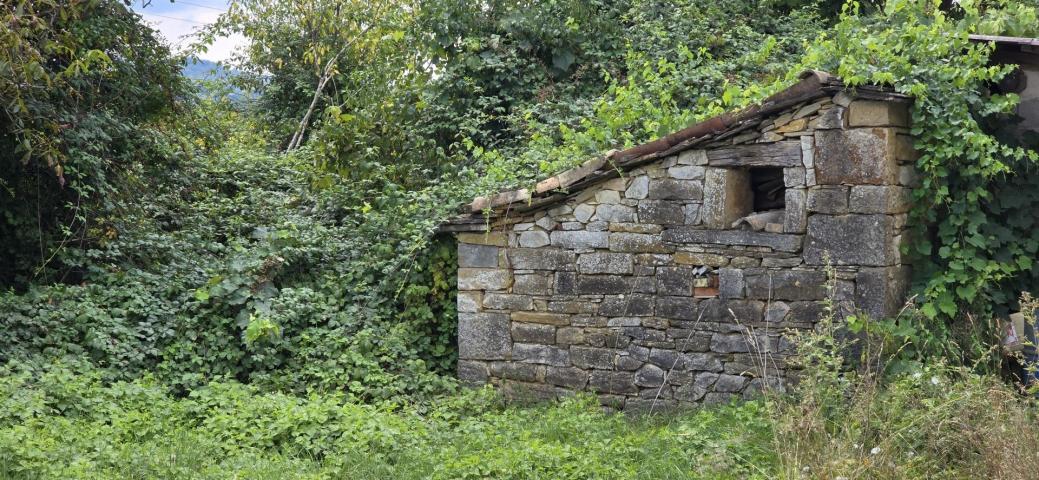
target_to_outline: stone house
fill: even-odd
[[[824,312],[821,300],[831,298],[841,315],[854,309],[876,317],[894,316],[903,304],[910,272],[899,253],[915,176],[908,97],[876,86],[847,90],[839,79],[822,72],[806,72],[797,84],[746,110],[713,118],[644,145],[610,153],[527,188],[475,199],[464,214],[441,227],[458,238],[458,375],[464,382],[497,384],[507,395],[551,398],[581,390],[595,391],[604,405],[629,409],[659,408],[751,396],[764,388],[780,388],[798,373],[786,366],[794,347],[783,334],[788,330],[811,329]]]

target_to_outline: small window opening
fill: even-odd
[[[773,167],[749,168],[746,184],[748,188],[743,199],[742,212],[742,217],[733,222],[732,227],[759,231],[782,233],[785,214],[785,191],[784,172],[783,168]]]
[[[760,212],[785,208],[785,189],[783,168],[755,168],[750,170],[750,179],[753,196],[753,211]]]

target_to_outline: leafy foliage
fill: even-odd
[[[0,474],[7,478],[339,478],[344,477],[408,479],[509,478],[629,478],[637,475],[680,476],[691,478],[762,478],[773,457],[765,447],[770,433],[759,402],[692,412],[673,418],[628,419],[621,415],[604,413],[592,398],[580,397],[556,405],[533,409],[507,407],[488,389],[437,399],[435,403],[401,407],[350,403],[340,394],[299,396],[263,391],[236,383],[213,383],[180,400],[169,397],[162,388],[146,380],[108,385],[87,368],[51,365],[41,368],[14,367],[3,373],[0,385]]]
[[[0,15],[0,36],[5,47],[0,52],[0,187],[3,209],[0,218],[0,286],[24,286],[28,281],[54,280],[71,272],[47,268],[56,250],[66,245],[88,243],[94,239],[89,231],[95,218],[110,213],[108,200],[120,193],[122,183],[152,174],[151,167],[163,168],[183,151],[165,133],[167,121],[185,90],[178,61],[121,2],[114,0],[86,1],[21,0],[6,4]]]

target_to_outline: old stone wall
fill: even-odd
[[[781,389],[785,378],[797,374],[786,367],[793,345],[782,335],[789,329],[810,329],[822,313],[820,301],[829,295],[827,265],[835,272],[832,296],[844,310],[856,308],[878,317],[895,313],[902,302],[908,273],[898,251],[908,208],[908,189],[914,182],[908,112],[905,103],[854,99],[842,93],[797,106],[750,127],[719,136],[715,141],[635,169],[578,193],[566,202],[526,216],[498,221],[489,232],[458,234],[459,377],[467,382],[498,384],[507,394],[553,397],[577,390],[597,391],[604,405],[637,410],[655,402],[658,408],[697,402],[721,402],[760,391],[765,385]],[[772,190],[780,193],[784,204],[753,223],[755,180],[763,168],[781,174],[782,182]]]

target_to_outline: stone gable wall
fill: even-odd
[[[785,364],[794,347],[782,334],[788,329],[811,329],[823,311],[819,301],[827,297],[827,264],[836,269],[834,298],[845,311],[854,307],[877,317],[893,314],[902,304],[908,273],[898,252],[914,175],[906,104],[854,99],[843,93],[790,109],[747,129],[721,136],[714,142],[636,169],[592,187],[553,208],[495,224],[488,233],[458,233],[459,377],[469,383],[493,383],[512,395],[552,398],[582,389],[596,392],[605,406],[640,410],[655,402],[657,408],[751,396],[767,385],[777,389],[796,374]],[[750,171],[752,167],[782,168],[786,207],[758,231],[732,225],[751,211]]]

